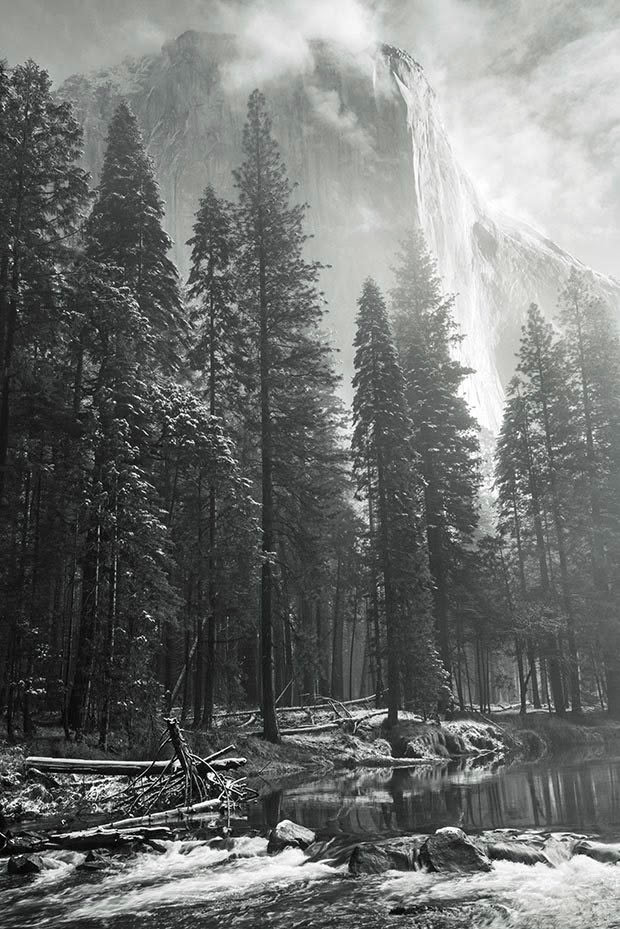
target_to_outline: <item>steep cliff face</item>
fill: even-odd
[[[476,370],[467,383],[468,397],[484,426],[495,432],[501,415],[502,387],[512,372],[519,328],[529,303],[536,300],[550,315],[554,312],[558,290],[575,260],[533,231],[501,216],[492,216],[455,159],[437,109],[435,98],[419,65],[408,55],[388,45],[365,58],[354,57],[333,45],[314,44],[312,66],[263,84],[273,116],[274,130],[299,199],[309,203],[308,226],[313,254],[332,267],[323,272],[323,285],[330,308],[329,321],[347,383],[352,366],[352,341],[356,303],[363,279],[370,273],[389,288],[395,251],[404,231],[419,221],[438,260],[446,289],[458,292],[456,315],[465,337],[461,347],[463,361]],[[175,242],[175,259],[184,274],[187,269],[187,242],[200,193],[209,182],[224,196],[235,197],[231,170],[241,162],[241,135],[249,86],[238,83],[240,55],[234,36],[188,32],[164,46],[160,54],[128,62],[108,71],[68,79],[60,93],[74,101],[85,128],[85,160],[96,179],[101,165],[108,121],[121,95],[127,98],[136,112],[159,179],[167,211],[167,228]],[[595,274],[596,283],[605,297],[620,307],[620,284]]]

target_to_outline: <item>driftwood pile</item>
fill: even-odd
[[[244,777],[238,777],[236,773],[246,762],[245,758],[231,756],[232,745],[205,757],[198,756],[190,748],[175,717],[166,720],[166,728],[158,752],[169,746],[173,749],[173,756],[167,761],[136,762],[34,757],[26,758],[26,769],[48,779],[52,773],[124,775],[132,778],[128,785],[107,798],[122,815],[92,829],[46,835],[13,836],[0,834],[0,855],[24,855],[55,848],[82,850],[131,846],[137,843],[157,848],[161,839],[173,838],[171,824],[183,823],[196,818],[207,819],[206,827],[215,834],[229,834],[232,821],[243,819],[242,806],[257,796]]]
[[[340,729],[346,732],[354,733],[372,718],[378,715],[386,715],[386,708],[370,710],[376,699],[376,694],[348,701],[340,701],[330,697],[317,696],[310,703],[296,706],[276,706],[280,736],[315,734]],[[243,729],[247,735],[260,735],[263,730],[250,728],[260,721],[262,716],[260,708],[246,710],[222,711],[214,714],[214,725],[216,729],[226,729],[230,724]],[[364,710],[369,711],[361,715],[353,715]],[[286,687],[280,697],[286,692]]]

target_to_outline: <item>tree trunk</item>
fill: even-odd
[[[358,588],[356,583],[354,592],[353,611],[352,617],[349,662],[349,700],[354,699],[353,682],[354,655],[356,634],[358,607]]]
[[[582,711],[579,671],[579,664],[575,630],[575,624],[569,576],[568,562],[566,550],[564,521],[561,510],[550,421],[545,386],[544,373],[540,348],[537,354],[545,442],[548,462],[551,494],[552,512],[556,535],[564,607],[566,619],[569,660],[569,677],[572,712],[579,715]]]
[[[257,246],[259,273],[259,297],[260,319],[259,351],[261,452],[262,484],[262,550],[263,560],[261,574],[261,644],[262,702],[264,736],[268,741],[279,742],[279,737],[275,701],[273,670],[273,567],[272,562],[274,546],[273,453],[273,430],[271,404],[271,367],[269,333],[269,311],[266,276],[267,272],[263,224],[262,157],[259,132],[257,127],[255,142],[258,211],[257,218]]]
[[[96,640],[99,622],[101,535],[100,515],[98,511],[91,518],[86,541],[86,549],[82,569],[82,601],[76,653],[74,678],[68,705],[68,723],[75,731],[76,741],[82,741],[83,735],[96,651]]]
[[[389,518],[382,451],[379,447],[377,466],[377,484],[379,503],[378,519],[381,542],[381,565],[383,577],[386,624],[388,688],[388,725],[393,726],[397,725],[400,703],[400,649],[399,610],[393,578],[388,522]]]
[[[433,581],[433,592],[435,625],[440,656],[445,670],[452,681],[452,658],[450,644],[449,619],[449,603],[446,570],[442,536],[441,517],[430,514],[427,518],[427,533],[430,571]],[[432,504],[427,495],[427,507]]]
[[[608,714],[615,719],[620,719],[620,641],[616,641],[616,648],[606,651],[604,662],[607,697],[607,704]]]
[[[329,689],[328,685],[325,648],[325,641],[326,635],[323,626],[323,617],[320,597],[316,601],[315,617],[318,663],[318,690],[323,696]]]
[[[341,589],[342,559],[339,553],[337,560],[336,586],[334,596],[333,627],[332,660],[331,691],[331,695],[339,699],[344,699],[343,665],[344,639],[344,624],[343,611],[341,607]]]
[[[216,621],[217,593],[216,570],[216,526],[217,506],[215,485],[211,483],[209,490],[209,533],[208,544],[209,548],[208,563],[208,608],[207,629],[206,674],[202,726],[206,729],[211,729],[214,701],[216,657]],[[210,299],[209,330],[209,405],[210,415],[213,421],[216,414],[216,357],[215,346],[216,336],[214,295],[211,290]]]
[[[384,688],[382,668],[382,647],[379,608],[378,586],[376,562],[376,552],[375,523],[370,474],[370,462],[368,462],[368,504],[369,526],[370,550],[369,554],[371,562],[370,581],[370,595],[372,626],[373,636],[368,638],[369,647],[372,647],[374,663],[369,666],[374,667],[374,679],[373,684],[375,691],[375,701],[377,708],[383,706],[383,694]]]
[[[525,679],[523,659],[523,650],[520,638],[517,636],[515,640],[515,648],[519,683],[520,705],[520,714],[525,715],[527,711],[527,685]]]
[[[538,681],[538,676],[536,666],[536,651],[533,643],[531,639],[527,639],[527,652],[530,669],[530,674],[532,693],[532,702],[535,709],[541,709],[541,704]]]

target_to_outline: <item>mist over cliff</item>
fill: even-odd
[[[462,361],[476,371],[467,379],[467,396],[483,426],[495,433],[499,424],[504,386],[513,371],[520,326],[530,301],[538,302],[549,317],[554,314],[558,291],[576,260],[531,228],[489,210],[453,154],[434,94],[419,64],[408,54],[389,45],[357,55],[333,43],[312,43],[312,58],[281,74],[255,73],[247,66],[235,36],[191,31],[164,45],[159,54],[128,60],[111,69],[68,79],[59,92],[74,101],[85,130],[85,159],[96,180],[101,165],[108,122],[121,96],[127,99],[138,117],[166,202],[166,228],[175,241],[174,257],[184,275],[188,265],[187,242],[199,196],[209,182],[222,195],[234,197],[232,170],[241,162],[241,138],[248,92],[259,79],[272,111],[274,130],[298,198],[311,204],[307,217],[311,254],[328,265],[321,278],[329,308],[328,324],[340,353],[346,393],[352,366],[352,340],[357,299],[363,279],[371,273],[387,289],[391,283],[390,269],[403,232],[419,223],[438,262],[446,290],[457,292],[456,318],[464,336],[461,346]],[[620,284],[595,273],[596,285],[603,297],[620,308]]]

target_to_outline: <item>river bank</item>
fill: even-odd
[[[188,731],[188,737],[198,754],[204,755],[234,744],[236,754],[245,757],[244,775],[261,797],[299,778],[317,779],[332,772],[371,768],[414,768],[460,760],[472,765],[494,765],[536,760],[575,749],[586,750],[595,758],[620,745],[620,723],[597,713],[587,713],[577,720],[556,717],[542,711],[527,714],[503,713],[490,718],[473,715],[440,723],[423,721],[413,714],[403,713],[397,727],[388,730],[383,713],[352,712],[344,725],[330,726],[321,715],[310,731],[284,735],[276,746],[234,722],[220,727],[214,732]],[[52,728],[17,746],[0,743],[0,825],[48,817],[59,817],[67,824],[112,811],[121,779],[73,774],[51,776],[26,770],[25,759],[29,754],[118,760],[117,752],[103,752],[87,742],[79,744],[65,742],[60,731]],[[123,758],[143,754],[125,749]]]

